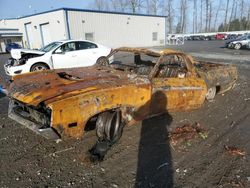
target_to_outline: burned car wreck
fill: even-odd
[[[130,125],[147,118],[171,111],[189,110],[198,108],[204,103],[205,99],[211,100],[215,97],[216,93],[222,93],[232,88],[237,79],[237,68],[231,65],[225,65],[206,62],[196,62],[189,56],[184,53],[171,50],[166,50],[158,52],[140,48],[130,48],[124,47],[113,50],[106,58],[99,59],[95,66],[75,69],[67,69],[49,70],[31,73],[15,76],[9,87],[10,104],[9,105],[9,117],[47,138],[54,139],[63,138],[79,138],[83,136],[85,131],[89,129],[90,124],[94,124],[97,136],[100,143],[104,140],[109,143],[108,147],[114,143],[120,138],[124,125]]]

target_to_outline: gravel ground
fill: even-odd
[[[198,110],[186,112],[168,114],[146,120],[135,126],[126,127],[120,141],[109,152],[102,163],[92,164],[87,159],[88,149],[95,143],[95,132],[88,132],[82,140],[71,140],[57,143],[45,139],[7,118],[8,98],[0,94],[0,187],[115,187],[167,187],[186,188],[195,187],[200,188],[223,187],[250,187],[250,124],[250,66],[246,62],[243,67],[239,62],[239,78],[235,87],[223,95],[218,95],[213,102],[207,102]],[[176,127],[196,123],[207,129],[207,133],[189,141],[185,141],[179,145],[173,145],[167,137],[168,133]],[[245,156],[231,155],[225,150],[225,146],[234,146],[246,152]],[[193,51],[199,54],[199,45],[196,41],[185,47],[185,51]],[[0,55],[1,64],[7,59],[9,55]],[[213,53],[213,43],[208,43],[206,48],[211,49],[209,53]],[[239,51],[239,53],[247,53],[247,51]],[[0,67],[0,75],[4,74]],[[220,52],[227,56],[227,52]]]

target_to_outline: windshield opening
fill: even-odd
[[[109,58],[109,66],[117,70],[133,73],[139,74],[140,75],[144,75],[148,76],[151,71],[155,65],[159,57],[151,56],[153,55],[148,55],[144,53],[134,52],[120,51],[118,51],[115,53],[110,57]]]
[[[61,42],[53,42],[49,44],[40,49],[40,51],[47,52],[48,52],[59,46],[59,45],[63,43]]]

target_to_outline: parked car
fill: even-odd
[[[84,40],[64,40],[62,41],[53,42],[44,47],[39,50],[21,49],[15,49],[11,50],[11,54],[12,58],[7,61],[4,67],[5,67],[6,74],[13,76],[19,74],[30,72],[39,71],[49,69],[56,69],[65,68],[82,67],[91,66],[95,64],[98,58],[107,56],[110,52],[111,48],[92,42]]]
[[[10,44],[6,44],[5,51],[5,52],[10,53],[11,50],[14,49],[18,49],[22,48],[21,45],[20,45],[16,43],[8,43]]]
[[[205,38],[205,40],[215,40],[216,39],[215,35],[207,35]]]
[[[90,130],[90,126],[95,125],[96,132],[98,139],[97,145],[91,150],[94,155],[103,158],[102,154],[106,152],[103,146],[107,149],[118,140],[121,136],[124,125],[130,125],[149,117],[161,114],[170,111],[178,111],[189,110],[198,108],[204,103],[205,99],[212,100],[217,93],[223,93],[233,87],[237,78],[237,70],[235,66],[218,64],[207,62],[195,62],[192,57],[183,53],[167,49],[160,52],[157,52],[141,48],[128,48],[124,47],[113,50],[107,57],[98,60],[96,65],[91,67],[53,70],[49,70],[20,75],[15,77],[8,88],[10,100],[9,109],[9,117],[47,138],[56,139],[60,138],[65,139],[69,137],[74,138],[78,138],[83,137],[85,131]],[[109,57],[114,57],[111,63]],[[97,150],[101,148],[102,152]],[[98,144],[102,144],[99,148]]]
[[[250,41],[250,35],[245,35],[241,37],[234,40],[232,40],[226,43],[226,46],[229,48],[233,48],[238,50],[242,48],[242,47],[246,47],[246,46]]]
[[[192,38],[192,40],[203,40],[203,37],[199,35],[193,35]]]
[[[247,49],[250,49],[250,42],[248,42],[248,44],[246,46]]]
[[[228,34],[225,39],[226,40],[234,40],[239,36],[236,34]]]
[[[226,34],[218,33],[215,35],[215,39],[220,40],[224,40],[226,36]]]

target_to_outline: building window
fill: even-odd
[[[90,41],[94,41],[94,33],[85,33],[85,39]]]
[[[158,39],[158,33],[157,32],[153,32],[152,35],[152,39],[153,41],[157,41]]]

